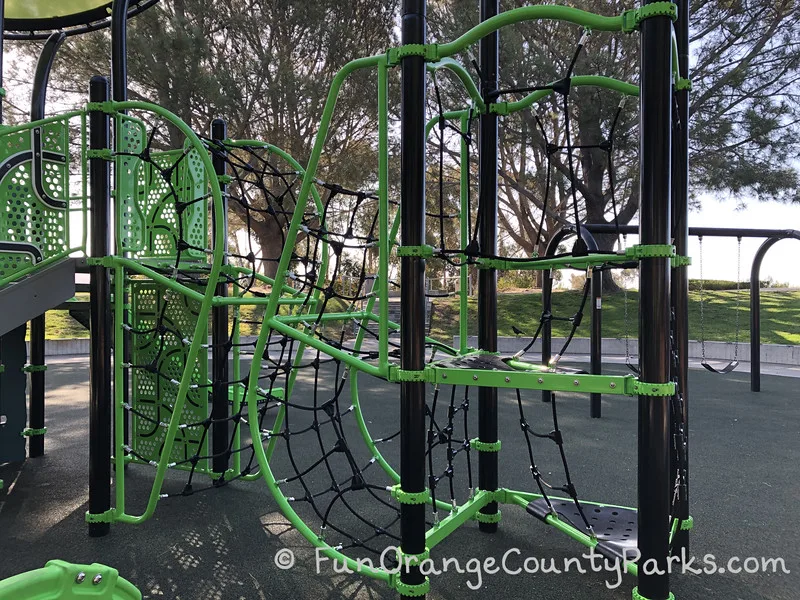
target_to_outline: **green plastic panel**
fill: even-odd
[[[168,423],[171,418],[178,388],[176,383],[184,374],[188,346],[172,333],[154,333],[133,333],[132,338],[132,365],[154,365],[160,374],[139,368],[133,369],[131,378],[132,384],[131,405],[135,412],[131,415],[132,427],[132,449],[147,461],[159,461],[167,428],[151,422]],[[151,281],[133,280],[129,286],[132,311],[131,324],[135,331],[148,331],[155,328],[162,310],[164,315],[163,323],[169,330],[181,332],[184,336],[191,337],[198,319],[199,303]],[[179,429],[170,454],[170,462],[181,462],[195,455],[207,456],[207,440],[203,435],[204,428],[200,425]],[[181,424],[199,423],[208,417],[208,387],[189,389],[180,419]],[[201,349],[198,359],[191,367],[195,371],[191,384],[204,385],[208,382],[208,358],[206,349]],[[207,460],[198,462],[197,470],[207,471]]]
[[[0,280],[10,278],[28,267],[69,250],[69,188],[68,124],[66,119],[52,121],[10,133],[0,134],[0,233]],[[34,146],[42,155],[42,167],[38,182],[34,182]]]
[[[141,600],[142,595],[134,585],[121,577],[116,569],[100,564],[82,565],[72,564],[58,560],[51,560],[42,568],[20,574],[0,582],[0,600],[70,600],[91,599],[114,600]]]
[[[206,248],[208,244],[207,202],[197,201],[207,193],[208,186],[200,155],[197,150],[178,150],[150,153],[151,161],[146,161],[139,157],[145,147],[147,135],[144,123],[131,117],[119,116],[118,120],[120,135],[117,150],[117,171],[116,193],[119,200],[119,246],[137,258],[159,258],[166,259],[176,256],[178,239],[183,239],[191,246]],[[181,260],[206,261],[205,253],[192,249],[181,252]],[[192,203],[183,210],[180,220],[175,210],[178,203]],[[168,181],[161,172],[169,169],[177,163],[178,167],[171,171]]]

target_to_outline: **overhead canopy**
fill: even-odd
[[[5,0],[4,29],[11,32],[42,33],[63,30],[67,33],[74,33],[101,28],[107,24],[111,14],[112,1],[108,0]],[[129,17],[154,4],[158,0],[129,0]]]

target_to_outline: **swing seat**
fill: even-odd
[[[715,363],[713,364],[705,360],[701,360],[701,365],[707,370],[714,373],[721,374],[725,374],[729,373],[733,371],[737,368],[739,364],[739,360],[733,360],[727,363],[721,362]]]
[[[636,509],[613,506],[582,504],[585,514],[599,542],[595,547],[597,552],[612,561],[616,560],[632,562],[635,557],[638,543],[637,527],[638,519]],[[580,513],[572,500],[551,498],[551,503],[557,514],[558,520],[587,535]],[[529,503],[526,511],[546,523],[552,514],[546,502],[542,497]]]

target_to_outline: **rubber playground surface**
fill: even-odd
[[[216,600],[395,598],[397,594],[380,583],[355,574],[336,573],[330,561],[318,562],[310,544],[287,524],[263,482],[236,482],[224,488],[160,502],[153,519],[137,526],[115,524],[106,538],[89,539],[84,519],[88,490],[88,358],[51,359],[48,372],[46,457],[0,468],[6,489],[0,490],[0,579],[40,567],[54,557],[76,563],[98,562],[115,567],[149,599]],[[796,600],[800,595],[800,549],[796,535],[800,513],[800,411],[797,378],[763,375],[761,393],[750,393],[748,374],[738,371],[723,377],[695,369],[690,371],[690,495],[694,525],[690,553],[696,573],[674,574],[671,586],[677,600]],[[446,573],[432,577],[430,599],[629,599],[635,578],[608,571],[594,572],[585,548],[516,507],[504,507],[498,534],[481,534],[474,522],[464,526],[433,550],[434,566],[441,571],[444,559],[451,559]],[[575,485],[583,499],[630,506],[636,506],[637,399],[604,396],[602,420],[589,419],[588,396],[559,395],[559,421]],[[501,485],[529,491],[533,487],[513,393],[500,391]],[[360,384],[361,400],[375,427],[396,428],[393,411],[368,411],[370,398],[399,401],[399,388],[364,377]],[[149,493],[151,472],[145,466],[131,465],[128,470],[129,503],[140,504]],[[560,483],[560,465],[552,454],[543,455],[540,469]],[[283,548],[291,551],[295,560],[292,569],[278,569],[274,558]],[[547,404],[532,405],[545,432],[551,423]],[[382,451],[396,467],[399,442]],[[580,568],[573,561],[564,573],[566,559],[580,557]],[[764,558],[784,559],[782,563],[765,562]],[[371,509],[367,503],[359,509],[368,515]],[[495,565],[484,563],[486,557],[494,557]]]

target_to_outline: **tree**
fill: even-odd
[[[199,132],[206,133],[213,117],[226,118],[231,138],[265,140],[287,151],[301,163],[306,165],[334,73],[352,59],[382,52],[392,44],[397,3],[354,0],[349,2],[253,0],[165,0],[129,22],[129,98],[151,101],[171,110]],[[319,176],[355,189],[374,180],[377,166],[375,137],[377,116],[375,72],[359,72],[349,79],[338,102]],[[52,81],[61,101],[83,104],[88,78],[97,73],[107,73],[110,56],[109,32],[105,31],[69,39],[60,51]],[[284,226],[271,218],[251,222],[263,255],[276,258],[282,250],[276,228]],[[179,148],[182,140],[177,130],[168,132],[164,145]],[[23,54],[38,54],[39,44],[20,43]]]
[[[692,55],[696,58],[691,77],[693,86],[691,110],[691,185],[695,205],[701,191],[734,196],[742,203],[746,197],[799,201],[800,177],[791,159],[797,156],[800,109],[797,81],[800,76],[800,35],[795,27],[800,17],[800,5],[792,0],[695,0],[692,4]],[[573,178],[567,154],[563,151],[550,153],[551,177],[547,179],[548,143],[563,146],[566,142],[564,99],[555,93],[535,107],[501,121],[499,219],[502,230],[525,254],[543,253],[551,236],[564,225],[574,221],[573,192],[580,203],[579,216],[582,221],[630,223],[639,209],[637,101],[626,102],[615,125],[613,160],[615,186],[610,187],[608,153],[597,146],[608,139],[621,95],[592,88],[572,88],[567,107],[571,120],[570,142],[583,148],[573,150]],[[536,21],[501,30],[501,88],[541,85],[564,78],[581,32],[574,25]],[[574,74],[600,74],[636,83],[638,78],[638,36],[595,32],[577,59]],[[431,9],[431,27],[437,39],[451,39],[479,21],[475,0],[440,0]],[[602,14],[615,15],[631,5],[613,0],[573,0],[570,5]],[[528,3],[517,0],[502,3],[505,11]],[[615,236],[600,236],[601,247],[612,247]],[[609,289],[617,288],[609,275],[603,280]]]

